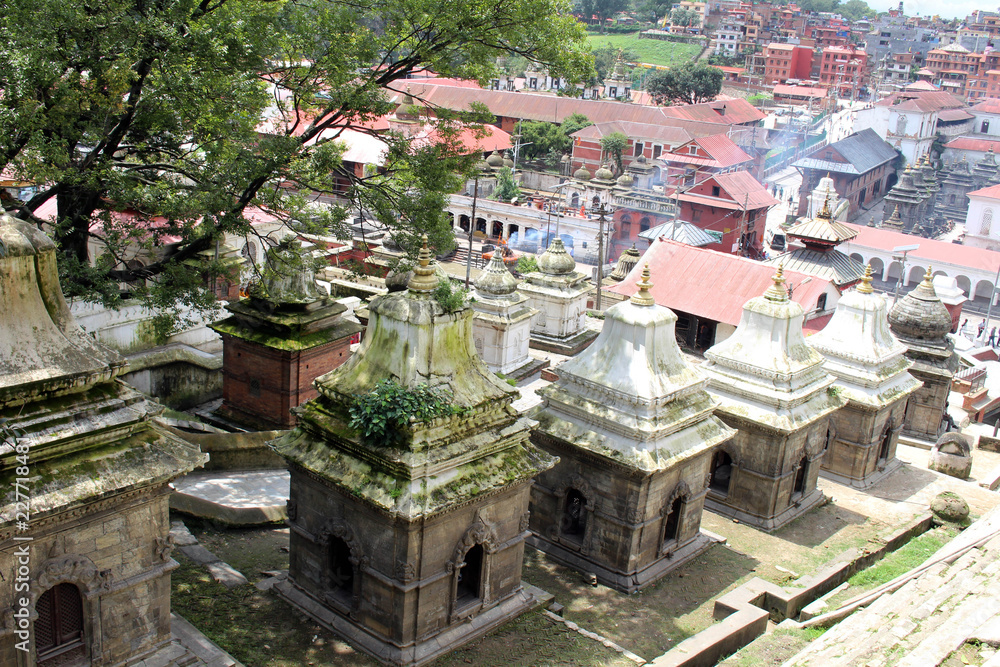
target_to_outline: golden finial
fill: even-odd
[[[422,237],[422,245],[418,257],[419,264],[413,269],[413,275],[408,283],[408,287],[411,292],[424,293],[433,291],[438,286],[438,281],[435,275],[435,270],[431,263],[431,256],[428,247],[428,241],[427,236],[425,233]]]
[[[833,217],[830,209],[829,200],[830,196],[828,190],[825,196],[823,205],[817,216],[819,218],[823,218],[829,220]]]
[[[785,279],[783,273],[783,263],[778,266],[776,274],[772,278],[773,284],[766,291],[764,295],[769,301],[788,302],[788,294],[785,285]]]
[[[872,286],[873,274],[871,265],[867,264],[865,271],[865,274],[860,284],[857,288],[857,292],[864,294],[872,294],[874,290],[873,290]]]
[[[933,275],[932,268],[929,264],[923,278],[923,282],[928,284],[928,285],[932,286],[933,282]]]
[[[655,304],[655,301],[649,290],[654,285],[650,280],[651,275],[648,263],[646,263],[641,274],[641,280],[635,284],[640,289],[636,294],[631,297],[630,301],[636,305],[651,306]]]

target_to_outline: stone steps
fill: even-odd
[[[797,655],[785,663],[785,667],[802,667],[807,666],[842,667],[932,667],[940,664],[967,642],[982,635],[992,637],[1000,626],[1000,597],[995,595],[996,582],[1000,577],[1000,534],[949,562],[937,563],[892,593],[885,594],[831,628]],[[970,545],[985,539],[1000,526],[1000,515],[995,515],[985,529],[969,530],[958,539]],[[987,664],[1000,666],[1000,660],[991,655]]]

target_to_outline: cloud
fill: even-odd
[[[952,0],[948,2],[941,0],[904,0],[904,10],[909,17],[918,13],[922,16],[929,16],[938,15],[946,19],[957,18],[963,19],[977,9],[995,10],[995,7],[989,8],[984,3],[973,0]],[[898,6],[898,0],[876,0],[867,4],[878,11],[885,11]]]

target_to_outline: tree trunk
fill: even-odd
[[[63,252],[78,259],[82,263],[88,263],[90,258],[88,244],[90,236],[89,230],[93,213],[101,203],[99,194],[89,189],[69,186],[59,194],[58,203],[58,222],[56,237],[57,244]]]

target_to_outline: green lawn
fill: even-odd
[[[588,34],[588,40],[593,48],[605,46],[609,43],[615,48],[627,48],[632,50],[638,55],[641,62],[659,65],[674,65],[693,60],[700,53],[701,49],[700,45],[652,39],[640,39],[637,33],[624,35],[619,34],[613,35]]]

